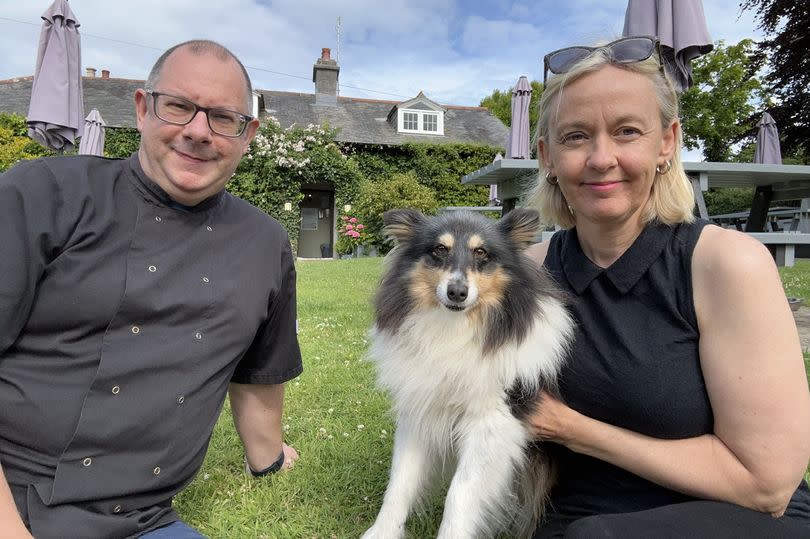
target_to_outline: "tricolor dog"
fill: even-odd
[[[554,391],[572,333],[572,324],[563,297],[544,270],[523,253],[538,234],[540,224],[537,212],[518,208],[497,221],[467,211],[427,217],[413,210],[392,210],[385,214],[386,233],[398,243],[386,259],[384,273],[376,297],[370,356],[376,364],[379,385],[389,393],[393,403],[396,425],[390,479],[378,517],[363,538],[404,538],[406,519],[425,488],[436,478],[449,475],[450,482],[438,537],[445,539],[489,537],[501,531],[517,537],[530,534],[540,517],[553,477],[552,465],[540,444],[534,441],[522,419],[535,407],[540,389]]]

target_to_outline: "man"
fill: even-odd
[[[298,454],[282,441],[281,421],[284,383],[303,371],[295,330],[295,274],[289,241],[282,227],[267,215],[223,190],[256,132],[258,121],[250,117],[252,90],[245,68],[227,49],[210,41],[191,41],[170,49],[156,63],[145,86],[134,94],[141,149],[126,161],[83,156],[45,159],[19,164],[0,178],[0,505],[2,536],[49,538],[80,537],[201,537],[171,510],[171,498],[192,480],[201,464],[229,384],[234,420],[245,447],[247,468],[256,475],[291,467]]]

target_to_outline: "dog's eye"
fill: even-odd
[[[448,248],[445,245],[439,244],[433,248],[433,254],[438,257],[442,257],[446,256],[448,252]]]
[[[478,259],[483,259],[487,258],[488,254],[486,250],[482,247],[478,247],[473,250],[474,256]]]

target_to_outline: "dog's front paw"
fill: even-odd
[[[391,526],[384,526],[377,522],[362,535],[361,539],[404,539],[405,535],[404,530],[404,526],[393,527]]]

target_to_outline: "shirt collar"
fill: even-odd
[[[132,154],[128,160],[133,174],[137,180],[137,186],[147,199],[149,199],[156,203],[181,211],[195,213],[209,210],[217,206],[223,195],[223,190],[193,206],[188,206],[180,204],[175,201],[158,185],[147,176],[141,165],[136,151]]]
[[[621,257],[608,268],[601,268],[587,258],[581,248],[575,228],[563,237],[562,252],[562,269],[567,279],[576,293],[581,294],[590,284],[593,280],[603,274],[609,279],[620,293],[625,294],[636,284],[662,252],[673,232],[670,226],[658,223],[654,223],[646,226],[630,247],[623,253]]]

